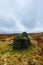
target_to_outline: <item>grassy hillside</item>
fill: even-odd
[[[29,48],[25,50],[17,50],[19,51],[15,50],[10,51],[9,48],[8,44],[12,43],[13,41],[13,35],[12,34],[10,35],[5,34],[7,35],[0,35],[0,65],[43,65],[43,33],[38,33],[40,34],[36,33],[38,34],[34,33],[36,34],[28,34],[29,38],[30,37],[32,44],[33,45]]]

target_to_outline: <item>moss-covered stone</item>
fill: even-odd
[[[13,49],[24,49],[30,46],[31,46],[31,42],[29,37],[28,39],[28,36],[26,32],[21,33],[23,34],[17,34],[14,36],[13,43]]]

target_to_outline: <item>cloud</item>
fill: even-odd
[[[0,33],[16,33],[20,32],[18,33],[25,31],[30,32],[28,33],[35,32],[43,32],[43,0],[0,0]]]

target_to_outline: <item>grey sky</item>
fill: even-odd
[[[10,33],[21,32],[25,31],[30,32],[43,32],[43,0],[0,0],[0,33]]]

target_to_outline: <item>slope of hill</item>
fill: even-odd
[[[13,41],[13,36],[15,35],[11,34],[8,34],[4,35],[6,34],[0,35],[0,65],[43,65],[43,33],[36,33],[38,34],[34,33],[36,34],[28,34],[29,38],[30,37],[32,44],[33,45],[29,48],[25,50],[20,50],[16,51],[18,50],[10,51],[9,52],[9,48],[8,44],[12,43]]]

